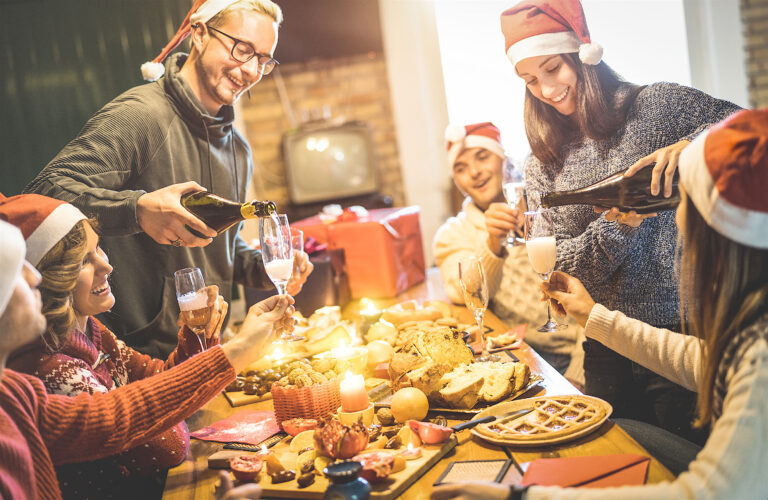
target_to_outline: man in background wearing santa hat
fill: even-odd
[[[466,197],[460,213],[446,221],[439,229],[434,240],[435,255],[447,294],[454,302],[464,303],[458,273],[458,262],[472,254],[480,258],[485,271],[489,290],[489,307],[499,318],[510,326],[528,323],[524,340],[570,380],[580,386],[584,384],[583,363],[583,351],[578,340],[582,328],[574,324],[552,333],[537,332],[536,328],[547,320],[546,310],[540,303],[539,277],[530,265],[524,245],[508,246],[503,245],[511,231],[521,231],[522,211],[508,206],[502,192],[502,167],[506,158],[498,128],[489,122],[461,126],[449,125],[446,130],[449,166],[456,186]]]
[[[272,287],[259,252],[248,247],[235,229],[211,240],[217,233],[184,209],[179,200],[183,193],[204,189],[232,200],[244,201],[253,166],[248,142],[234,129],[234,102],[278,64],[273,58],[283,13],[271,0],[197,0],[174,37],[153,62],[141,66],[145,79],[157,81],[128,90],[98,111],[75,137],[24,190],[66,200],[97,220],[104,250],[110,255],[114,269],[112,286],[118,299],[112,311],[99,316],[105,324],[129,345],[156,357],[167,357],[176,344],[177,318],[173,273],[180,268],[195,267],[201,268],[207,285],[216,285],[229,302],[233,282],[264,289]],[[302,253],[301,274],[290,278],[288,293],[297,294],[313,267]],[[176,53],[160,64],[185,37],[191,36],[190,54]],[[185,224],[207,237],[198,238],[185,228]]]

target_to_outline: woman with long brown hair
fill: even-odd
[[[602,59],[602,48],[591,40],[579,0],[524,1],[500,15],[508,55],[518,75],[526,82],[525,125],[532,152],[526,164],[526,183],[530,209],[536,209],[540,192],[574,189],[587,186],[630,167],[655,162],[657,168],[673,173],[681,150],[700,132],[739,109],[733,104],[713,98],[697,90],[675,84],[661,82],[641,87],[622,80]],[[651,218],[621,215],[618,224],[615,210],[602,215],[584,204],[553,208],[557,240],[557,268],[579,278],[598,301],[655,326],[680,331],[677,282],[673,268],[676,235],[673,211],[664,211]],[[611,402],[618,416],[640,419],[692,439],[702,439],[690,430],[695,395],[652,373],[590,339],[585,344],[585,392]]]
[[[768,199],[764,192],[768,182],[768,110],[740,112],[696,139],[680,156],[680,177],[682,200],[676,214],[680,237],[680,298],[686,313],[687,336],[654,327],[596,303],[579,280],[562,272],[554,272],[550,281],[541,287],[561,314],[567,313],[584,326],[586,335],[640,364],[698,393],[696,426],[711,426],[711,434],[693,462],[674,482],[635,487],[595,489],[567,489],[532,487],[525,494],[502,485],[468,484],[436,489],[432,499],[469,498],[499,499],[512,498],[541,499],[548,498],[768,498],[768,386]],[[672,443],[650,451],[661,460],[680,452]],[[666,434],[657,428],[655,434]]]
[[[202,347],[196,335],[179,319],[178,345],[166,362],[134,351],[115,337],[95,316],[110,309],[114,303],[109,281],[112,268],[106,255],[98,245],[99,238],[91,222],[76,208],[68,203],[38,195],[29,194],[3,199],[0,205],[0,217],[27,229],[27,257],[41,274],[42,310],[47,322],[46,332],[39,341],[13,354],[8,367],[42,379],[48,393],[75,396],[81,393],[104,393],[168,369],[199,353]],[[117,456],[91,462],[56,467],[64,498],[82,498],[92,493],[102,498],[159,496],[166,470],[182,461],[189,449],[189,432],[183,421],[141,445]],[[228,306],[214,286],[206,289],[212,313],[206,328],[207,346],[219,344],[219,331]]]

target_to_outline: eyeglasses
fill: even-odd
[[[231,51],[232,58],[241,63],[245,63],[257,56],[259,71],[262,75],[266,75],[272,72],[272,70],[280,63],[269,55],[257,53],[251,44],[242,40],[236,38],[213,27],[206,25],[209,29],[227,37],[234,41]]]

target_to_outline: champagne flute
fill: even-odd
[[[287,285],[293,271],[293,251],[291,243],[291,234],[287,214],[273,214],[269,217],[263,217],[259,219],[259,233],[263,263],[267,274],[275,286],[279,294],[285,294]],[[285,342],[302,340],[305,338],[283,331],[279,339]]]
[[[208,294],[204,289],[205,284],[200,268],[185,268],[174,272],[177,299],[183,318],[187,326],[196,334],[202,350],[206,351],[205,326],[210,322],[212,308],[207,306]]]
[[[502,192],[510,208],[515,209],[521,204],[525,209],[525,200],[526,196],[525,191],[524,176],[514,165],[509,158],[505,158],[502,167]],[[525,242],[517,236],[513,229],[509,234],[506,241],[507,246],[517,246],[521,245]]]
[[[481,260],[473,254],[460,260],[458,264],[459,280],[466,306],[472,313],[478,325],[480,339],[482,347],[482,354],[476,359],[479,361],[500,361],[499,356],[489,354],[485,337],[483,322],[484,313],[488,305],[489,295],[484,269]]]
[[[548,281],[550,273],[554,270],[556,259],[556,238],[551,214],[549,210],[541,208],[537,211],[524,212],[524,230],[527,253],[534,270],[541,276],[544,281]],[[540,332],[555,332],[568,326],[557,322],[552,319],[549,301],[547,301],[547,322],[536,330]]]

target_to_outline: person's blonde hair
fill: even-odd
[[[85,227],[87,221],[81,220],[60,240],[48,251],[38,264],[37,268],[43,278],[39,288],[42,299],[42,310],[47,322],[46,333],[43,338],[46,343],[50,348],[55,350],[61,347],[75,321],[76,316],[73,300],[73,294],[87,251],[87,238]]]
[[[748,326],[768,309],[768,251],[742,245],[718,233],[706,223],[688,196],[682,191],[681,208],[685,210],[679,233],[681,315],[684,333],[687,331],[701,339],[703,359],[698,390],[696,427],[702,427],[710,423],[713,416],[713,404],[715,380],[724,351],[736,333]]]
[[[232,12],[239,10],[244,10],[256,12],[268,16],[279,26],[283,20],[283,16],[281,8],[275,3],[270,0],[239,0],[221,11],[212,18],[206,24],[210,25],[216,29],[226,21],[228,15]]]

